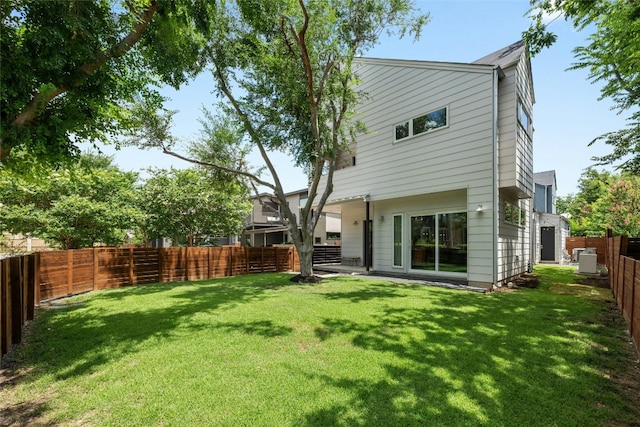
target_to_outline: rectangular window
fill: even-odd
[[[336,240],[340,240],[341,238],[341,233],[339,232],[327,232],[326,235],[326,239],[329,240],[333,241]]]
[[[512,225],[524,227],[526,224],[527,211],[509,202],[505,201],[504,204],[504,222]]]
[[[514,206],[510,203],[509,202],[505,202],[504,211],[504,218],[505,222],[509,223],[513,223],[513,210]]]
[[[402,245],[403,241],[402,236],[402,215],[394,215],[393,218],[393,267],[403,267],[402,258]]]
[[[448,108],[444,107],[419,116],[399,124],[395,125],[395,141],[399,141],[407,138],[425,133],[448,125]]]
[[[427,132],[431,130],[446,126],[447,122],[447,112],[446,108],[443,108],[427,114],[413,119],[413,134],[416,135]]]
[[[517,112],[518,120],[520,124],[529,135],[531,134],[531,120],[530,116],[523,106],[521,101],[518,99],[517,106]]]
[[[277,203],[273,202],[263,202],[262,205],[262,214],[265,215],[271,215],[269,216],[276,215],[279,211],[279,206]]]

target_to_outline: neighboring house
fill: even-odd
[[[530,61],[523,42],[518,42],[471,63],[460,63],[364,58],[358,59],[356,64],[361,90],[369,96],[357,110],[368,129],[341,159],[333,180],[334,189],[323,211],[342,214],[342,257],[376,272],[419,275],[437,279],[462,282],[487,288],[505,283],[511,278],[527,271],[532,263],[530,236],[533,190],[533,142],[532,109],[534,95]]]
[[[253,199],[253,209],[245,222],[241,240],[244,245],[255,246],[270,246],[276,244],[291,243],[287,228],[280,216],[280,209],[275,196],[264,193]],[[338,214],[323,212],[314,232],[314,245],[340,245],[340,218]],[[289,207],[298,207],[297,212],[298,227],[300,225],[300,210],[306,203],[308,195],[307,188],[285,194]]]
[[[535,190],[533,215],[532,241],[535,246],[533,250],[535,256],[534,263],[542,262],[563,264],[570,261],[570,257],[566,250],[566,238],[570,236],[570,225],[568,219],[556,213],[556,192],[557,188],[555,171],[534,173]]]
[[[43,240],[35,237],[26,236],[21,234],[14,234],[3,232],[0,236],[0,252],[12,253],[28,253],[47,250],[53,249]]]

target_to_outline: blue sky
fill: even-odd
[[[608,100],[598,101],[601,84],[590,84],[587,71],[566,71],[574,61],[572,50],[579,45],[584,45],[588,32],[576,32],[570,24],[559,18],[550,27],[559,37],[555,45],[531,59],[536,101],[533,111],[534,137],[534,171],[556,170],[559,197],[575,192],[582,170],[592,165],[591,157],[608,153],[611,149],[602,143],[589,147],[588,143],[598,135],[625,127],[624,117],[611,110],[612,103]],[[431,21],[424,29],[420,41],[383,37],[380,44],[365,55],[371,57],[460,62],[471,62],[520,39],[529,22],[525,15],[530,6],[528,0],[419,0],[416,5],[431,14]],[[184,140],[193,139],[200,127],[197,121],[202,105],[212,109],[216,102],[211,79],[206,73],[179,91],[166,90],[165,94],[171,98],[168,108],[176,110],[174,133]],[[152,166],[166,168],[173,167],[189,167],[187,163],[157,152],[126,148],[118,152],[106,149],[106,153],[115,155],[115,161],[122,169],[136,171]],[[276,153],[273,160],[278,166],[285,191],[292,191],[306,187],[306,180],[301,170],[294,167],[286,156]],[[256,164],[261,158],[253,155],[250,161]]]

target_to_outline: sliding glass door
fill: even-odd
[[[465,211],[460,213],[446,213],[434,215],[418,215],[410,217],[411,247],[411,269],[417,270],[464,273],[467,271],[467,215]]]

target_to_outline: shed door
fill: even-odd
[[[541,242],[541,261],[555,261],[555,227],[541,227],[541,232],[540,236]]]

